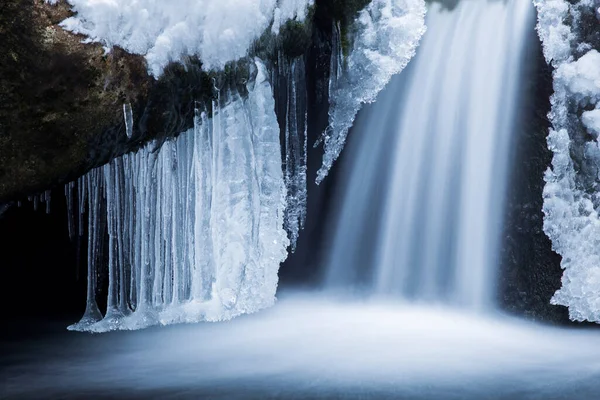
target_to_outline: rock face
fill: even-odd
[[[100,45],[81,43],[82,38],[65,32],[57,24],[70,14],[68,5],[49,6],[42,0],[7,0],[0,4],[0,105],[0,201],[46,188],[57,182],[75,177],[102,160],[96,144],[104,142],[111,130],[123,123],[122,106],[124,102],[137,103],[147,96],[154,83],[147,73],[142,57],[130,55],[118,49],[106,55]]]
[[[527,82],[522,91],[530,93],[529,98],[525,97],[520,116],[522,127],[514,147],[512,177],[507,199],[504,233],[500,264],[498,302],[503,309],[511,313],[525,316],[529,319],[557,323],[568,323],[568,314],[564,308],[551,305],[550,300],[555,291],[559,288],[562,271],[560,267],[560,256],[552,251],[550,240],[543,231],[542,193],[545,183],[543,179],[544,172],[550,164],[552,156],[546,142],[549,125],[547,114],[550,109],[549,99],[552,92],[552,72],[550,67],[545,63],[540,45],[533,37],[531,43],[537,43],[529,51],[526,63],[531,69],[528,74],[535,77]]]

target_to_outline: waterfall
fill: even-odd
[[[510,147],[518,103],[519,67],[525,44],[526,30],[533,22],[532,4],[522,0],[482,1],[462,1],[452,8],[438,2],[431,4],[427,19],[428,30],[416,55],[403,74],[395,77],[375,103],[360,115],[354,127],[346,161],[342,166],[342,182],[337,194],[337,214],[326,263],[325,286],[332,289],[351,288],[374,295],[423,302],[445,302],[472,309],[489,308],[493,301],[495,276],[503,211],[503,197],[508,177]]]

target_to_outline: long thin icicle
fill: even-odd
[[[126,130],[126,134],[128,138],[131,138],[133,134],[133,114],[132,107],[130,103],[125,103],[127,104],[123,104],[124,120]]]
[[[79,184],[81,189],[81,193],[86,193],[86,195],[81,195],[80,200],[81,204],[87,197],[88,203],[88,254],[87,263],[88,267],[87,280],[86,308],[83,316],[79,322],[68,327],[69,330],[76,330],[81,331],[90,329],[96,323],[102,319],[102,315],[99,310],[96,302],[97,282],[97,265],[98,253],[97,248],[100,240],[99,238],[102,232],[100,230],[99,216],[101,191],[101,176],[98,170],[93,170],[87,175],[79,179]],[[85,207],[80,206],[80,211]]]
[[[285,153],[285,178],[288,200],[285,219],[285,226],[290,238],[292,251],[295,251],[300,232],[303,228],[306,219],[307,199],[307,96],[305,84],[305,63],[302,57],[289,62],[281,55],[279,61],[280,74],[286,77],[286,84],[285,91],[287,100],[286,109],[285,139],[284,143]]]

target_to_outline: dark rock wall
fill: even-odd
[[[513,147],[512,162],[513,166],[506,201],[506,213],[500,264],[500,276],[498,290],[499,302],[502,308],[511,313],[525,316],[531,319],[561,323],[569,321],[566,308],[550,305],[550,299],[561,284],[560,256],[552,251],[550,241],[543,231],[542,195],[545,184],[543,177],[545,171],[551,163],[552,153],[548,148],[546,140],[550,126],[547,115],[550,110],[550,97],[553,92],[552,85],[552,70],[545,62],[539,42],[533,29],[530,33],[530,42],[524,64],[522,93],[523,97],[518,117],[519,127]]]
[[[66,222],[66,204],[62,190],[56,190],[53,194],[54,199],[51,203],[51,214],[46,214],[43,204],[35,211],[32,203],[23,203],[22,207],[12,207],[0,216],[0,241],[2,249],[0,256],[0,309],[5,322],[3,327],[19,329],[21,322],[31,318],[42,320],[46,318],[66,318],[68,322],[75,322],[83,313],[85,307],[86,285],[86,267],[85,262],[86,240],[70,242],[68,235]]]
[[[150,82],[142,58],[118,50],[106,55],[100,45],[83,45],[80,37],[66,33],[57,24],[69,15],[70,11],[63,3],[53,8],[41,0],[7,0],[0,3],[0,201],[25,193],[30,193],[48,188],[55,182],[73,179],[89,166],[91,150],[107,128],[122,121],[122,104],[127,101],[134,102],[146,95]]]

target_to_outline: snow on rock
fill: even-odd
[[[324,151],[323,164],[317,175],[317,184],[327,176],[329,170],[342,151],[349,130],[357,113],[363,104],[373,102],[392,76],[402,71],[414,55],[420,39],[425,31],[425,20],[426,6],[424,0],[373,0],[365,9],[361,11],[351,30],[355,32],[353,37],[354,41],[350,54],[344,59],[339,27],[334,27],[334,36],[338,41],[334,46],[330,90],[330,99],[329,126],[324,135]]]
[[[246,56],[251,45],[270,25],[276,34],[284,22],[290,19],[303,20],[306,16],[306,10],[315,0],[173,0],[167,1],[145,0],[67,0],[73,7],[76,14],[62,22],[61,26],[70,31],[88,36],[90,41],[101,42],[109,49],[116,44],[132,53],[145,55],[152,75],[158,76],[170,61],[179,61],[183,56],[198,55],[207,69],[221,69],[226,63]],[[52,3],[56,0],[46,0]]]
[[[282,25],[288,20],[295,19],[302,22],[306,17],[307,8],[314,3],[314,0],[279,0],[274,12],[273,24],[271,29],[273,34],[278,34]]]
[[[595,13],[595,0],[581,0],[577,2],[568,2],[564,0],[534,0],[538,13],[538,32],[543,43],[546,60],[556,68],[553,75],[555,92],[551,99],[552,109],[549,115],[552,125],[548,138],[548,146],[553,153],[552,166],[546,171],[543,210],[545,215],[544,230],[552,241],[553,249],[562,256],[561,266],[564,270],[561,287],[551,299],[551,304],[567,306],[571,320],[600,322],[600,217],[598,212],[600,205],[600,143],[598,139],[600,131],[600,53],[589,43],[579,43],[580,21],[583,14]]]

